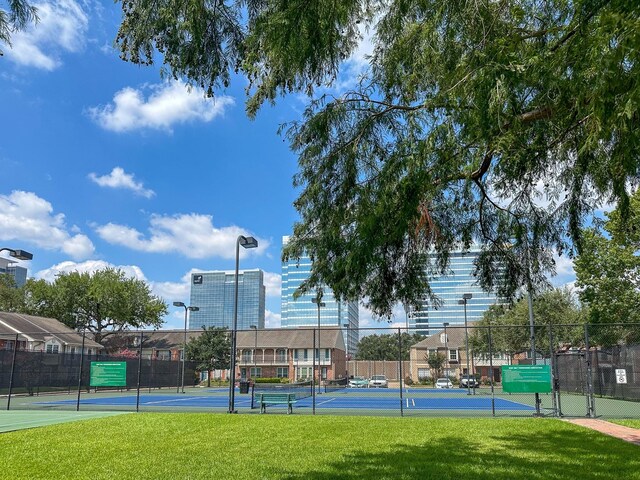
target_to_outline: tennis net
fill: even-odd
[[[346,378],[341,378],[343,379],[329,380],[325,383],[325,393],[327,393],[347,388],[348,384],[348,379]]]

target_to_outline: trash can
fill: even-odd
[[[249,385],[250,385],[249,381],[245,381],[241,380],[239,383],[240,394],[248,394],[249,392]]]

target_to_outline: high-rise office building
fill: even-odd
[[[304,255],[303,257],[282,262],[281,324],[282,328],[303,327],[318,327],[318,305],[312,301],[318,292],[309,292],[299,297],[294,299],[294,294],[303,281],[309,277],[312,263],[310,257]],[[320,327],[339,328],[343,330],[348,355],[353,356],[358,342],[359,314],[357,301],[340,301],[336,300],[331,289],[323,285],[322,290],[323,294],[321,302],[326,304],[320,308]],[[284,246],[288,241],[288,235],[282,238]]]
[[[199,329],[203,327],[225,327],[231,329],[233,325],[235,298],[235,271],[212,271],[210,272],[199,272],[191,274],[191,283],[190,306],[197,306],[200,310],[190,312],[189,329]],[[265,296],[264,275],[261,270],[245,270],[238,273],[238,301],[237,330],[248,330],[253,326],[264,329],[265,319]]]
[[[27,269],[16,264],[16,262],[9,259],[0,257],[0,274],[7,274],[11,276],[14,280],[18,288],[24,286],[26,282],[27,276]]]
[[[420,308],[416,310],[411,310],[407,313],[409,328],[414,329],[416,333],[427,335],[442,330],[445,322],[452,326],[464,325],[465,320],[464,305],[459,303],[465,293],[471,293],[473,297],[466,302],[467,322],[473,322],[482,319],[484,313],[491,305],[504,303],[504,299],[499,298],[493,293],[484,291],[477,282],[477,278],[472,275],[475,269],[474,263],[481,251],[479,247],[473,246],[467,251],[453,251],[450,255],[449,271],[444,275],[431,278],[430,283],[433,292],[443,302],[437,309],[428,299],[424,299]]]

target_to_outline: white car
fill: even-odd
[[[388,388],[388,381],[385,375],[373,375],[369,381],[369,387],[372,388],[377,388],[375,387],[384,388]]]
[[[435,387],[437,389],[442,389],[453,388],[453,385],[451,381],[447,378],[439,378],[436,380]]]

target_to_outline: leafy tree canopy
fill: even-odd
[[[428,275],[445,270],[450,250],[479,240],[485,250],[477,264],[479,283],[503,296],[512,296],[522,284],[543,284],[546,273],[553,270],[551,247],[563,251],[579,249],[580,230],[586,217],[603,201],[618,201],[623,219],[628,211],[627,185],[639,177],[640,2],[625,0],[473,0],[213,0],[122,0],[123,18],[116,40],[122,59],[146,65],[161,57],[168,74],[203,87],[210,95],[229,84],[234,71],[249,77],[247,112],[253,117],[264,102],[293,91],[314,94],[314,88],[334,82],[341,63],[355,50],[360,30],[375,31],[370,67],[356,87],[338,96],[313,97],[301,120],[284,129],[299,159],[299,170],[294,183],[301,193],[295,204],[301,218],[283,255],[294,258],[305,252],[314,257],[311,278],[300,287],[305,291],[326,282],[340,299],[364,299],[376,315],[388,316],[397,302],[417,307],[420,297],[430,292]],[[430,265],[424,254],[432,251],[439,255]]]
[[[198,362],[197,369],[204,371],[209,371],[219,369],[230,369],[230,361],[231,341],[229,332],[226,328],[212,327],[204,327],[202,334],[191,339],[186,346],[186,359],[190,361],[194,361]],[[210,385],[210,374],[207,379]]]
[[[584,235],[583,246],[580,254],[575,260],[576,279],[581,301],[589,306],[589,319],[591,323],[598,324],[620,323],[625,324],[636,323],[640,324],[640,190],[636,190],[631,198],[628,221],[623,223],[619,207],[606,215],[606,219],[601,226],[587,229]]]
[[[11,35],[15,32],[23,29],[30,23],[38,21],[37,10],[28,0],[10,0],[4,3],[9,3],[9,11],[0,8],[0,42],[11,46]],[[3,54],[0,48],[0,57]]]
[[[553,289],[544,292],[534,297],[533,306],[536,351],[544,355],[548,355],[550,348],[549,326],[552,330],[555,349],[560,343],[575,346],[584,346],[584,325],[585,318],[581,309],[573,295],[568,289]],[[491,327],[491,351],[515,354],[530,351],[530,331],[528,299],[523,297],[511,307],[495,305],[489,308],[482,319],[474,325],[480,327]],[[474,352],[479,353],[489,353],[489,328],[471,328],[469,342]]]
[[[111,334],[132,328],[159,327],[163,324],[163,317],[167,312],[167,306],[163,300],[151,294],[149,286],[143,281],[126,277],[123,271],[115,269],[106,269],[91,273],[72,272],[60,274],[51,285],[43,280],[29,280],[25,286],[25,313],[55,318],[71,328],[79,329],[84,328],[93,333],[97,342]]]
[[[0,275],[0,311],[12,312],[19,311],[23,303],[21,290],[17,288],[15,281],[12,275],[5,273]]]
[[[381,360],[398,361],[399,343],[397,334],[374,334],[363,337],[359,342],[357,346],[356,360],[368,360],[377,361]],[[402,360],[409,360],[409,352],[412,345],[424,339],[424,337],[418,334],[411,334],[405,332],[401,333],[402,347]]]

